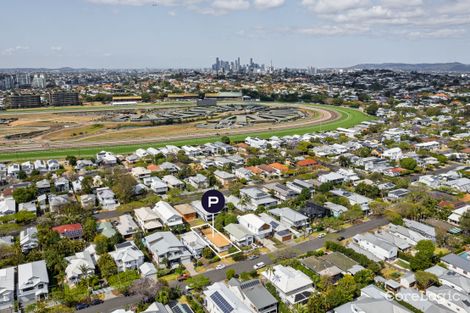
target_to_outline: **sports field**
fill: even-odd
[[[68,155],[74,155],[78,157],[93,156],[98,152],[104,150],[113,152],[117,154],[133,153],[137,148],[160,147],[169,144],[180,146],[185,145],[197,145],[220,140],[220,135],[201,138],[188,139],[167,141],[163,140],[153,143],[152,142],[139,144],[115,145],[105,145],[101,146],[59,149],[49,149],[34,151],[30,151],[2,152],[0,146],[0,161],[15,161],[30,160],[52,158],[64,158]],[[333,121],[327,122],[317,125],[278,130],[273,129],[268,131],[254,132],[251,134],[229,135],[233,141],[242,141],[250,135],[262,138],[268,138],[272,136],[300,135],[307,133],[334,130],[340,127],[348,128],[356,125],[364,121],[371,120],[374,118],[360,111],[349,108],[314,104],[316,105],[308,105],[314,108],[325,109],[339,113],[340,117]]]

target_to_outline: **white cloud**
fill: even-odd
[[[285,0],[255,0],[254,2],[254,6],[259,9],[268,9],[282,6],[285,2]]]
[[[302,0],[302,4],[307,7],[313,11],[317,13],[325,14],[329,14],[351,9],[355,8],[362,7],[368,4],[370,2],[367,0]]]
[[[49,48],[53,51],[59,52],[63,50],[63,47],[61,46],[52,46]]]
[[[296,32],[302,34],[314,36],[338,36],[356,34],[365,33],[369,31],[369,27],[365,26],[347,25],[323,25],[323,26],[307,28],[300,28],[293,30]]]
[[[440,29],[438,30],[432,30],[414,31],[406,33],[405,34],[407,38],[412,39],[436,39],[455,38],[464,36],[466,34],[466,30],[464,29]]]
[[[211,6],[215,9],[226,11],[230,11],[245,10],[249,8],[251,3],[245,0],[215,0],[212,4]]]
[[[5,56],[10,56],[18,53],[19,52],[25,51],[30,49],[30,47],[28,46],[14,46],[16,47],[7,48],[1,51],[1,54]]]

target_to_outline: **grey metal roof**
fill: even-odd
[[[470,272],[470,261],[467,260],[455,254],[449,254],[441,258],[441,261],[443,261],[454,266],[462,269],[465,271]]]

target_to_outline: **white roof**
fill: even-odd
[[[262,219],[258,216],[255,214],[249,213],[251,214],[241,215],[243,216],[238,216],[238,220],[244,221],[246,224],[250,224],[254,226],[254,228],[259,229],[260,229],[266,224],[263,219]]]
[[[153,211],[161,218],[164,223],[175,216],[180,217],[181,219],[181,215],[168,203],[164,201],[160,201],[154,205]]]
[[[45,283],[49,283],[49,280],[45,260],[41,260],[39,261],[23,264],[18,265],[18,287],[21,289],[27,288],[35,285],[41,282]]]
[[[300,271],[293,268],[280,265],[275,265],[272,270],[265,271],[261,274],[285,294],[287,294],[295,290],[312,285],[312,281],[307,275]]]

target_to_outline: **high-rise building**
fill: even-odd
[[[31,84],[33,88],[44,89],[46,86],[46,79],[44,74],[34,74],[34,76]]]
[[[27,108],[40,107],[41,105],[41,101],[40,96],[34,95],[16,95],[10,97],[10,101],[9,106],[11,108]]]
[[[52,106],[73,106],[80,105],[79,94],[75,92],[58,92],[56,93],[51,93],[49,96],[49,105]]]
[[[16,74],[16,79],[17,85],[19,88],[32,86],[31,85],[31,78],[29,73],[20,73]]]

